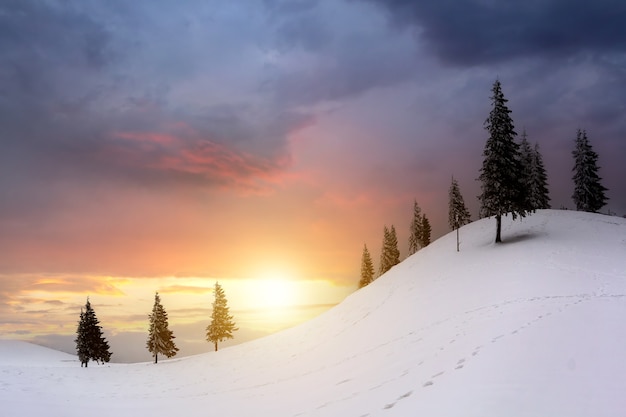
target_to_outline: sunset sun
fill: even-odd
[[[293,305],[298,297],[298,292],[296,284],[287,278],[284,278],[279,276],[275,278],[262,278],[257,281],[259,288],[259,300],[262,305],[267,308],[278,308]]]

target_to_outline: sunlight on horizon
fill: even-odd
[[[90,291],[78,288],[73,290],[66,287],[56,290],[52,287],[38,288],[24,292],[14,300],[15,322],[1,325],[5,337],[25,339],[46,334],[67,335],[75,333],[79,314],[88,296],[104,329],[114,334],[147,330],[149,314],[153,306],[154,294],[158,291],[169,317],[170,326],[175,329],[179,326],[188,326],[209,321],[214,300],[213,291],[216,280],[223,287],[231,313],[240,328],[271,333],[296,325],[313,318],[334,305],[339,303],[355,289],[351,286],[339,285],[327,279],[307,280],[293,278],[292,272],[286,269],[269,268],[254,278],[225,278],[219,279],[191,277],[180,278],[174,277],[133,278],[89,277],[103,279],[110,284],[104,288],[94,288]],[[204,334],[198,334],[200,340]]]

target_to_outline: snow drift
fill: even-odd
[[[445,236],[398,265],[369,286],[351,295],[341,304],[308,323],[265,338],[212,353],[154,364],[113,364],[82,369],[79,364],[33,350],[31,360],[12,360],[25,348],[0,342],[0,399],[6,416],[173,416],[239,416],[262,415],[285,416],[407,416],[623,416],[626,411],[626,360],[626,219],[585,213],[547,210],[515,222],[503,218],[503,244],[493,245],[494,219],[479,220],[461,229],[461,252],[457,253],[454,233]]]

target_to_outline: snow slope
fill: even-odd
[[[399,265],[371,285],[348,297],[344,302],[314,320],[275,335],[213,353],[150,364],[115,364],[81,369],[77,362],[68,362],[41,351],[31,351],[37,363],[13,359],[33,347],[12,347],[0,342],[0,400],[3,416],[204,416],[209,415],[234,416],[269,415],[282,416],[625,416],[626,408],[626,219],[568,211],[541,211],[521,221],[503,220],[503,244],[494,246],[495,220],[480,220],[461,229],[461,252],[457,253],[454,233],[443,237]]]

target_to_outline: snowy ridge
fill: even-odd
[[[401,263],[369,286],[349,296],[343,303],[305,324],[259,340],[211,353],[154,364],[108,365],[81,369],[76,363],[44,364],[23,369],[0,361],[0,400],[11,416],[60,416],[213,415],[236,416],[264,415],[285,416],[395,416],[418,415],[441,416],[623,416],[626,409],[626,363],[623,359],[626,341],[626,219],[578,212],[542,210],[520,221],[503,218],[503,243],[494,246],[495,220],[481,220],[461,228],[461,252],[456,252],[456,236],[450,233]]]

